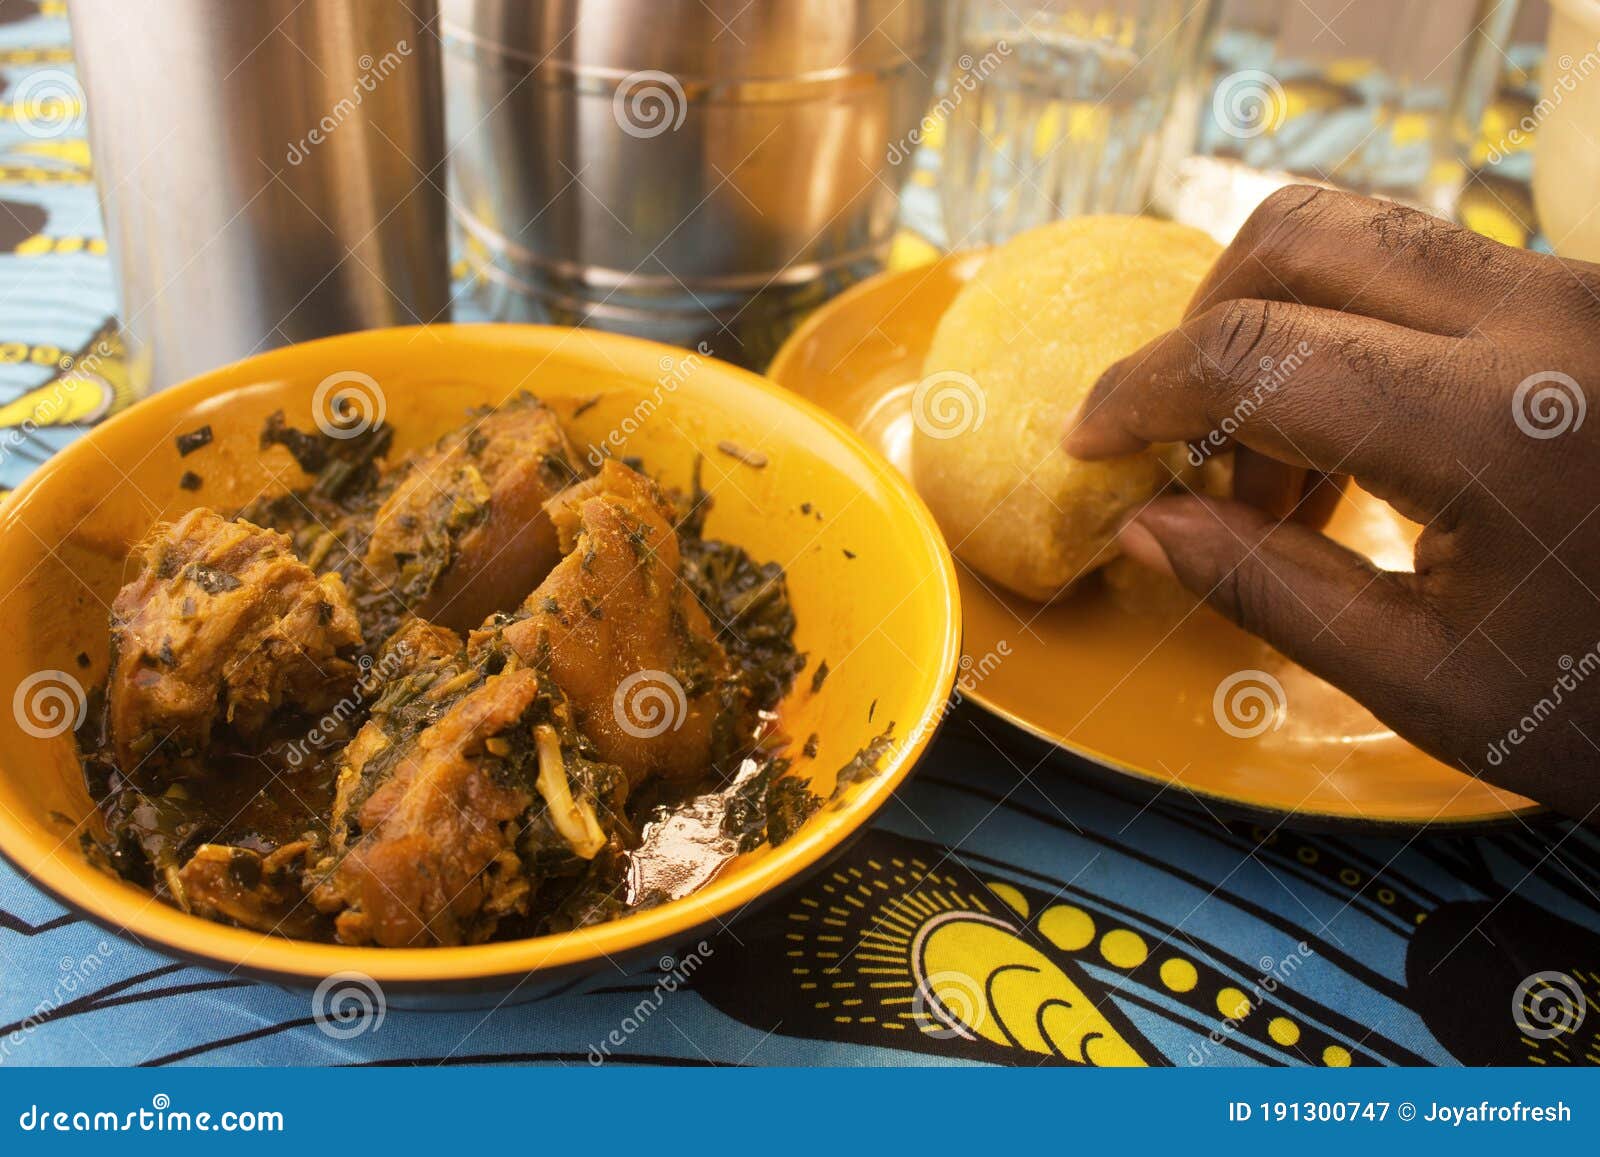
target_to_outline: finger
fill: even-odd
[[[1231,440],[1286,464],[1332,473],[1348,473],[1397,496],[1412,511],[1431,512],[1459,488],[1454,474],[1440,466],[1465,453],[1475,411],[1487,403],[1483,391],[1470,383],[1495,379],[1494,350],[1488,343],[1464,342],[1406,330],[1378,321],[1282,302],[1234,301],[1190,320],[1107,370],[1089,393],[1064,444],[1069,454],[1090,459],[1129,454],[1154,441],[1220,446]]]
[[[1327,524],[1343,497],[1347,476],[1326,474],[1313,471],[1307,474],[1301,499],[1291,515],[1294,520],[1312,529],[1320,529]]]
[[[1140,562],[1167,571],[1226,617],[1370,707],[1393,726],[1412,725],[1428,711],[1421,697],[1425,676],[1449,650],[1421,598],[1414,576],[1380,571],[1366,559],[1302,525],[1278,521],[1244,504],[1203,498],[1169,497],[1149,503],[1118,536],[1123,551]]]
[[[1526,276],[1536,267],[1529,255],[1427,213],[1343,191],[1299,185],[1277,190],[1255,210],[1194,295],[1186,315],[1195,316],[1229,300],[1254,299],[1285,301],[1357,314],[1437,335],[1458,336],[1498,323],[1508,281]]]
[[[1289,517],[1298,505],[1303,495],[1308,472],[1305,468],[1281,462],[1241,445],[1235,452],[1232,496],[1278,519]]]
[[[1236,498],[1277,517],[1294,519],[1315,529],[1325,525],[1342,497],[1344,476],[1326,474],[1281,463],[1242,446],[1231,447],[1225,456],[1218,457],[1206,447],[1190,447],[1189,462],[1201,468],[1199,474],[1180,479],[1184,488],[1197,495]]]

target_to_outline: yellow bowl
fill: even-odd
[[[363,972],[392,992],[534,992],[595,962],[666,946],[723,921],[841,849],[906,777],[943,715],[960,651],[955,575],[935,523],[909,486],[839,421],[761,378],[689,351],[587,331],[515,326],[435,327],[359,333],[260,355],[155,395],[105,423],[55,457],[0,507],[0,621],[8,640],[0,659],[0,691],[14,708],[0,713],[0,851],[35,883],[101,923],[184,957],[292,984],[312,984],[341,969]],[[707,531],[785,565],[798,622],[797,642],[812,662],[779,710],[784,727],[798,745],[812,732],[820,736],[816,759],[795,761],[825,798],[834,790],[835,773],[892,720],[899,740],[876,775],[840,792],[790,841],[740,856],[696,894],[595,927],[551,936],[466,947],[382,950],[299,942],[228,927],[185,914],[87,864],[79,837],[93,818],[70,729],[52,736],[49,690],[65,685],[70,700],[106,676],[109,602],[128,574],[125,553],[154,523],[200,503],[235,509],[264,490],[306,481],[282,447],[258,451],[258,434],[269,413],[282,408],[291,424],[309,427],[318,384],[335,374],[364,374],[378,385],[399,452],[428,442],[463,419],[465,410],[530,389],[567,418],[576,441],[636,456],[668,484],[686,488],[697,456],[714,500]],[[212,444],[180,457],[175,438],[209,424]],[[814,695],[810,672],[822,658],[832,674]],[[185,470],[201,476],[199,491],[179,487]]]

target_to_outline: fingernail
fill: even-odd
[[[1151,531],[1136,520],[1130,520],[1119,529],[1116,540],[1119,547],[1125,554],[1140,564],[1152,570],[1175,577],[1172,565],[1165,551]]]

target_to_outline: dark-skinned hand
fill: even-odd
[[[1065,444],[1080,459],[1130,454],[1150,442],[1188,441],[1201,454],[1227,444],[1238,451],[1233,501],[1187,495],[1157,498],[1124,525],[1119,543],[1137,561],[1169,572],[1218,611],[1362,702],[1395,731],[1445,762],[1593,823],[1600,803],[1600,418],[1583,420],[1600,382],[1600,266],[1511,248],[1420,212],[1345,193],[1295,186],[1277,192],[1256,211],[1197,292],[1180,327],[1111,367],[1091,391]],[[1422,526],[1412,573],[1382,571],[1314,529],[1338,475],[1348,475]]]

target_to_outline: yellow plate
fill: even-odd
[[[54,458],[0,507],[0,692],[14,709],[0,711],[0,850],[33,881],[113,929],[213,965],[305,985],[346,968],[368,974],[391,992],[509,991],[534,975],[535,982],[688,937],[693,930],[726,919],[829,855],[864,824],[908,773],[942,715],[960,654],[955,575],[935,524],[910,487],[837,420],[754,375],[686,351],[610,335],[542,327],[441,326],[348,335],[261,355],[155,395],[92,431]],[[378,385],[401,452],[461,422],[466,410],[529,388],[566,416],[598,395],[569,425],[579,445],[610,443],[619,454],[637,455],[669,484],[684,488],[699,454],[714,501],[708,531],[785,565],[798,622],[797,645],[833,670],[819,694],[811,694],[809,669],[779,709],[797,748],[813,731],[821,737],[817,757],[795,763],[825,797],[834,789],[835,772],[892,720],[900,741],[877,775],[847,789],[785,844],[741,856],[698,893],[616,921],[566,934],[468,947],[387,950],[292,942],[191,917],[88,866],[78,836],[92,815],[69,731],[53,736],[52,688],[65,690],[67,710],[107,672],[107,607],[125,576],[125,552],[157,521],[202,502],[232,509],[266,489],[305,481],[281,447],[259,453],[257,437],[268,414],[283,408],[291,425],[310,426],[317,385],[338,373],[353,396],[363,374]],[[174,438],[209,424],[212,444],[180,458]],[[768,460],[759,470],[717,449],[727,442]],[[186,469],[204,479],[197,493],[178,487]]]
[[[958,563],[965,627],[960,694],[1035,736],[1162,790],[1192,794],[1209,806],[1370,825],[1483,824],[1537,808],[1532,802],[1443,765],[1397,737],[1357,703],[1203,607],[1173,629],[1173,620],[1129,614],[1096,583],[1049,609],[1003,594]],[[879,275],[819,309],[785,342],[767,375],[843,418],[903,471],[908,471],[911,439],[910,396],[938,318],[981,261],[982,253],[958,253],[931,265]],[[1380,501],[1356,489],[1336,513],[1328,532],[1385,566],[1408,568],[1416,529]],[[1266,730],[1242,738],[1220,727],[1213,706],[1220,685],[1240,672],[1266,672],[1282,690],[1253,675],[1233,685],[1231,694],[1246,696],[1228,722],[1238,731]],[[1265,716],[1249,716],[1251,688],[1264,688]]]

